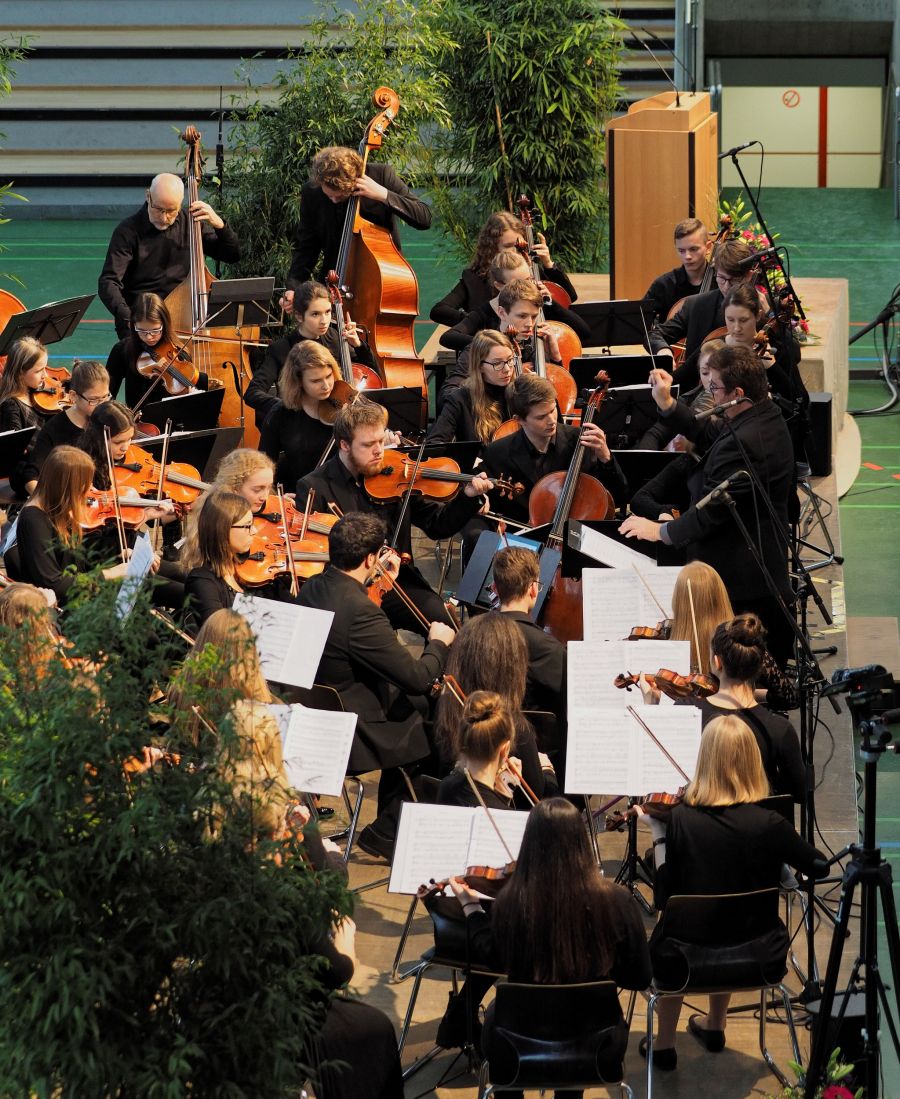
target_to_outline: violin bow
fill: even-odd
[[[301,542],[306,538],[311,512],[312,514],[314,500],[316,493],[314,489],[310,489],[307,494],[307,498],[301,526],[300,537]]]
[[[169,447],[173,425],[170,417],[166,422],[163,434],[163,440],[160,464],[159,480],[156,497],[158,506],[162,503],[166,469],[168,463]],[[161,539],[162,526],[161,519],[157,519],[155,530],[154,548],[158,550]]]
[[[127,558],[127,547],[124,527],[115,477],[114,464],[112,459],[111,442],[111,431],[109,425],[104,425],[104,443],[108,474],[110,482],[110,491],[112,497],[121,558],[124,563]]]
[[[646,723],[639,715],[633,706],[629,705],[625,708],[642,728],[645,732],[666,758],[682,777],[686,783],[690,782],[690,778],[680,765]]]
[[[485,802],[467,766],[463,768],[463,772],[471,789],[479,804],[486,814],[491,825],[507,857],[509,862],[514,862],[515,860],[504,837],[498,827],[491,811]]]
[[[405,517],[409,508],[412,492],[424,455],[426,439],[422,439],[416,459],[403,500],[390,543],[390,548],[395,549]]]
[[[283,487],[280,483],[277,487],[277,494],[279,503],[282,532],[285,542],[285,550],[291,582],[290,593],[295,599],[299,591],[299,584],[287,520]]]
[[[634,561],[632,561],[632,566],[636,574],[658,609],[664,620],[672,617],[665,610],[640,569]]]
[[[701,657],[698,637],[697,624],[693,596],[691,579],[688,579],[687,584],[690,609],[692,621],[692,626],[694,645],[696,656],[696,672],[702,671],[701,662]],[[692,668],[694,663],[692,660]]]

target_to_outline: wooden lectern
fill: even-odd
[[[679,92],[680,106],[676,105],[676,92],[668,91],[632,104],[627,114],[608,123],[606,135],[607,168],[610,198],[610,292],[614,299],[641,299],[655,277],[677,265],[672,236],[676,222],[689,217],[698,217],[715,233],[717,222],[718,190],[718,117],[710,108],[710,94]]]

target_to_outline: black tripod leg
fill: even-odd
[[[884,864],[881,868],[879,887],[882,905],[896,1010],[900,1018],[900,962],[900,932],[898,928],[897,915],[893,891],[892,874],[890,864]],[[886,991],[879,973],[879,982],[885,1013],[896,1054],[900,1059],[900,1039],[897,1032],[895,1019],[888,1004]]]

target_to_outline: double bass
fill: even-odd
[[[13,315],[27,311],[25,305],[14,295],[6,290],[0,289],[0,332],[2,332],[6,325]],[[6,360],[6,356],[0,356],[0,370],[1,372]]]
[[[415,347],[414,326],[418,313],[418,283],[414,271],[397,248],[389,231],[370,222],[359,214],[359,196],[352,195],[348,201],[336,267],[339,288],[344,298],[352,303],[353,317],[369,331],[369,343],[387,386],[415,388],[422,393],[421,425],[424,426],[427,409],[427,393],[423,361]],[[399,110],[399,97],[391,88],[379,87],[373,95],[373,103],[380,109],[367,126],[358,150],[365,168],[371,150],[380,148],[385,131]]]
[[[258,447],[259,433],[249,412],[244,406],[242,394],[250,375],[249,347],[259,341],[259,328],[251,325],[242,330],[239,340],[233,327],[206,327],[209,290],[215,279],[206,266],[202,241],[202,224],[191,216],[190,207],[199,199],[199,186],[202,175],[201,136],[194,126],[188,126],[181,137],[188,147],[185,158],[185,184],[188,200],[190,263],[190,277],[169,293],[165,302],[172,319],[177,345],[187,341],[189,357],[198,369],[222,383],[225,393],[218,426],[237,426],[243,429],[242,446]]]

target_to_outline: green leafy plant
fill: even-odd
[[[449,115],[443,99],[447,83],[437,67],[438,58],[453,48],[441,22],[442,0],[417,5],[408,0],[360,0],[348,11],[328,2],[319,18],[303,28],[307,45],[290,55],[289,62],[274,80],[274,100],[252,81],[252,64],[245,73],[246,92],[234,102],[237,121],[229,142],[231,171],[227,175],[222,211],[242,240],[242,260],[232,270],[237,274],[272,274],[283,278],[289,266],[292,236],[297,224],[300,192],[308,177],[309,163],[317,150],[330,144],[357,148],[367,123],[375,113],[371,97],[377,86],[387,85],[399,94],[401,108],[387,133],[381,157],[397,168],[408,182],[416,184],[423,129],[448,125]]]
[[[866,1090],[862,1087],[852,1091],[842,1083],[854,1070],[854,1065],[844,1063],[841,1059],[841,1050],[837,1047],[832,1053],[825,1067],[822,1081],[815,1091],[815,1099],[863,1099]],[[788,1064],[797,1077],[798,1084],[785,1086],[777,1095],[768,1094],[766,1099],[804,1099],[806,1092],[806,1084],[803,1067],[792,1061]]]
[[[449,84],[447,102],[452,118],[452,130],[435,133],[427,148],[435,206],[465,260],[470,258],[480,225],[493,210],[512,209],[520,193],[528,195],[534,206],[536,229],[550,229],[553,252],[565,266],[594,269],[604,258],[607,202],[605,190],[604,127],[619,99],[618,71],[623,23],[593,0],[445,0],[443,25],[454,46],[444,51],[439,62]]]
[[[166,737],[180,763],[126,776],[126,766],[159,731],[147,700],[156,683],[166,683],[173,656],[143,597],[125,624],[114,613],[115,586],[88,574],[64,623],[76,666],[39,659],[41,640],[26,629],[5,632],[0,641],[0,1055],[0,1094],[11,1095],[256,1097],[296,1095],[308,1073],[310,1040],[320,1026],[328,997],[314,948],[350,902],[335,874],[312,872],[295,849],[273,851],[273,841],[257,841],[245,802],[233,797],[228,776],[215,758],[200,758],[192,742],[179,740],[179,714]],[[227,696],[206,697],[198,689],[195,701],[214,724],[224,753],[235,746]],[[31,667],[31,684],[20,673]]]
[[[24,60],[30,47],[29,39],[22,37],[0,37],[0,98],[9,95],[12,89],[12,82],[16,71],[15,64]],[[12,190],[13,183],[0,184],[0,227],[9,223],[10,219],[3,216],[3,210],[8,200],[29,201],[24,196]],[[10,273],[0,271],[0,277],[14,282],[20,285],[24,285],[19,278]],[[0,241],[0,254],[7,250],[5,245]],[[5,138],[5,134],[0,133],[0,139]]]

